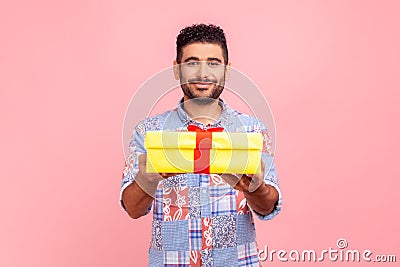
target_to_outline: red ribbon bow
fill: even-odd
[[[212,147],[212,132],[221,132],[225,129],[221,127],[212,127],[207,129],[203,129],[195,125],[188,125],[188,131],[196,132],[196,147],[194,150],[194,173],[198,174],[203,173],[210,174],[210,150]]]

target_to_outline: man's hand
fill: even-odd
[[[135,178],[135,181],[145,192],[154,197],[155,191],[159,182],[164,179],[177,175],[177,173],[148,173],[146,170],[147,158],[147,154],[142,154],[137,157],[139,158],[138,159],[139,171]]]
[[[126,188],[123,193],[122,197],[122,201],[125,208],[128,214],[133,218],[138,218],[146,214],[153,201],[157,188],[159,182],[164,179],[178,174],[172,173],[147,173],[146,168],[146,162],[147,154],[142,154],[138,156],[138,165],[139,170],[135,177],[135,181]]]
[[[247,192],[253,192],[257,190],[264,182],[264,175],[265,165],[261,160],[261,172],[257,174],[252,175],[240,174],[221,174],[220,176],[235,189],[240,191]]]
[[[272,212],[279,198],[278,192],[273,186],[265,184],[264,181],[265,164],[261,161],[261,173],[252,175],[253,176],[243,174],[239,175],[235,174],[221,174],[220,176],[233,187],[233,188],[244,192],[248,205],[256,212],[262,215],[266,215]]]

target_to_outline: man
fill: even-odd
[[[174,71],[176,78],[180,80],[183,96],[177,108],[166,112],[160,115],[145,119],[136,126],[130,146],[130,152],[124,174],[121,191],[121,205],[133,219],[139,218],[153,210],[152,237],[149,252],[149,266],[259,266],[253,218],[253,213],[263,220],[271,219],[280,212],[281,199],[277,176],[270,152],[268,134],[264,125],[254,117],[240,113],[232,109],[220,98],[229,70],[228,52],[224,31],[215,25],[196,24],[181,30],[177,38],[177,56],[174,62]],[[217,128],[229,132],[262,132],[264,147],[262,154],[262,173],[257,175],[190,173],[182,174],[160,173],[146,173],[146,150],[144,146],[145,131],[181,131],[194,127],[203,131],[212,131]]]

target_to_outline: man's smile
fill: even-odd
[[[197,89],[202,90],[206,90],[210,88],[211,87],[213,83],[209,82],[194,82],[196,83],[192,83]]]

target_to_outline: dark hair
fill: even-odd
[[[182,51],[185,46],[196,42],[217,44],[221,46],[225,63],[226,65],[228,62],[228,52],[225,35],[223,30],[218,26],[211,24],[205,25],[207,24],[194,24],[182,29],[177,37],[176,43],[177,55],[176,61],[180,64],[182,57]]]

